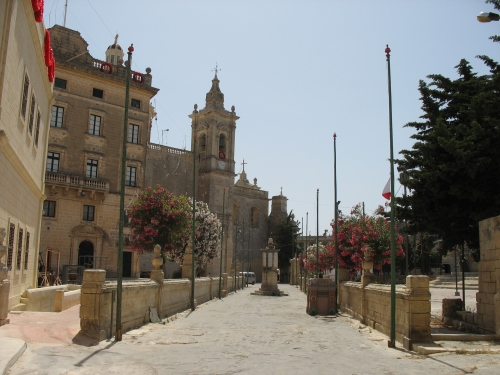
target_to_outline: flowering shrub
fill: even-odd
[[[183,251],[189,239],[191,224],[189,210],[189,205],[187,197],[181,196],[177,197],[158,185],[155,187],[149,187],[142,191],[127,211],[127,214],[130,219],[130,229],[132,233],[130,244],[135,251],[144,252],[151,252],[155,244],[160,244],[163,253],[172,254]]]
[[[380,270],[383,265],[391,263],[390,257],[391,253],[390,246],[390,222],[380,214],[384,209],[380,206],[373,216],[363,215],[360,205],[356,205],[352,210],[349,216],[339,216],[338,221],[338,230],[337,239],[333,238],[333,243],[326,246],[328,255],[327,259],[332,259],[334,265],[335,259],[335,241],[338,241],[338,249],[339,253],[338,260],[340,268],[344,268],[353,271],[361,271],[365,248],[371,248],[371,259],[374,263],[374,270]],[[396,256],[402,258],[406,257],[402,247],[403,240],[403,236],[396,236]],[[330,224],[334,229],[334,223]]]
[[[132,233],[130,244],[136,252],[151,252],[155,244],[159,244],[167,258],[182,263],[188,243],[191,239],[192,229],[192,203],[184,196],[175,196],[158,185],[154,188],[149,187],[141,193],[129,209],[127,213],[130,219],[130,229]],[[219,250],[220,244],[221,224],[215,214],[211,213],[206,202],[196,202],[195,228],[195,263],[199,269],[213,259],[221,256]]]
[[[332,269],[334,265],[334,259],[331,254],[326,247],[320,244],[318,254],[319,260],[317,263],[316,248],[316,243],[307,248],[306,255],[305,257],[299,260],[299,265],[301,265],[308,271],[312,272],[316,272],[316,265],[318,265],[319,270],[323,272]]]
[[[220,221],[215,214],[210,211],[207,204],[203,202],[197,201],[196,204],[195,220],[196,224],[195,237],[195,262],[198,267],[202,267],[203,265],[208,263],[215,258],[220,258],[220,239],[222,227]],[[190,204],[192,208],[192,199]]]

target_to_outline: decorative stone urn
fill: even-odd
[[[364,271],[361,280],[362,285],[365,286],[370,283],[374,282],[374,275],[370,273],[370,271],[373,267],[373,262],[371,259],[371,249],[370,247],[366,247],[364,251],[364,259],[363,264],[362,266]]]
[[[161,254],[161,249],[160,245],[156,244],[154,247],[154,255],[152,259],[152,264],[155,268],[151,271],[151,275],[150,278],[162,284],[164,279],[164,274],[160,267],[163,265],[163,258]]]

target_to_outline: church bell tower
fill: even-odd
[[[206,202],[212,212],[216,213],[224,226],[224,242],[222,246],[223,255],[222,272],[230,272],[233,265],[233,232],[232,211],[233,205],[235,169],[234,153],[236,122],[239,118],[236,114],[234,105],[229,112],[224,107],[224,96],[219,87],[219,80],[217,76],[218,69],[216,67],[211,89],[206,95],[206,101],[205,108],[198,110],[196,103],[193,112],[189,115],[192,125],[191,149],[194,150],[194,142],[196,142],[196,168],[198,172],[197,177],[197,200]],[[207,274],[218,275],[219,271],[219,260],[214,260],[207,268]]]

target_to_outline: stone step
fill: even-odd
[[[26,311],[26,304],[22,303],[16,305],[10,310],[13,311]]]

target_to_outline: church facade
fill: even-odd
[[[265,248],[269,234],[269,203],[268,192],[257,186],[257,178],[253,179],[253,184],[249,182],[244,166],[237,181],[235,172],[236,122],[239,118],[236,114],[234,105],[229,112],[224,106],[224,95],[220,88],[220,81],[216,74],[207,95],[204,108],[198,110],[198,105],[194,104],[194,109],[189,116],[191,120],[191,151],[149,143],[146,161],[146,186],[160,185],[177,195],[193,196],[193,191],[196,191],[196,199],[207,203],[211,211],[217,214],[224,226],[224,237],[222,247],[222,272],[233,273],[235,265],[237,270],[254,271],[259,282],[261,273],[261,261],[260,250]],[[221,263],[217,260],[206,266],[205,275],[219,275]]]

